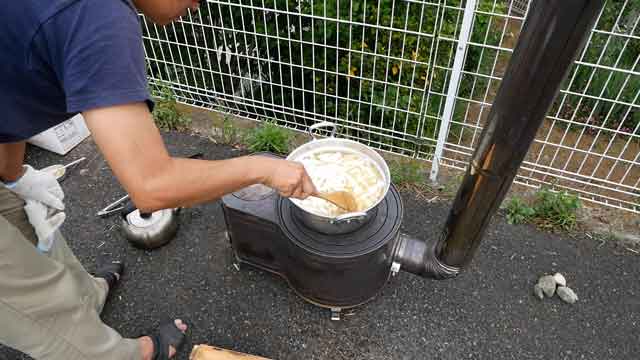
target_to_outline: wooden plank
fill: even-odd
[[[195,345],[190,355],[189,359],[192,360],[271,360],[266,358],[247,354],[225,349],[219,348],[214,346],[204,345]]]

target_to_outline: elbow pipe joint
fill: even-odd
[[[448,265],[441,261],[438,255],[438,240],[428,241],[415,238],[405,234],[399,234],[399,246],[395,258],[395,262],[399,263],[402,270],[422,277],[441,280],[452,278],[457,276],[461,269],[457,267]]]

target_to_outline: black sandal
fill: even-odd
[[[95,272],[94,275],[96,277],[105,279],[107,283],[109,288],[109,293],[114,288],[122,277],[124,270],[124,265],[121,261],[113,260],[111,261],[98,261],[99,263]]]
[[[179,329],[173,320],[172,321],[161,326],[154,335],[150,335],[154,347],[152,359],[155,360],[169,360],[169,347],[172,346],[176,349],[176,353],[183,343],[186,335]]]

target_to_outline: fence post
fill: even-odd
[[[452,72],[448,87],[445,105],[439,130],[438,138],[430,172],[430,178],[432,182],[436,182],[439,170],[439,165],[447,138],[452,117],[456,98],[460,82],[460,79],[464,62],[467,44],[472,28],[472,22],[476,5],[476,0],[469,0],[466,2],[460,34],[458,39]]]

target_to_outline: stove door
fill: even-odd
[[[282,240],[282,236],[278,226],[269,220],[262,217],[256,216],[252,213],[245,212],[240,209],[227,206],[223,206],[224,215],[227,228],[227,235],[230,241],[235,254],[239,261],[252,265],[277,274],[280,274],[281,267],[278,261],[277,256]]]

